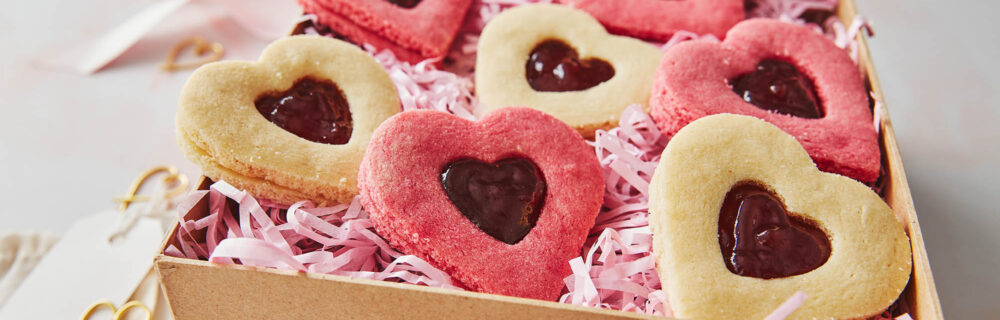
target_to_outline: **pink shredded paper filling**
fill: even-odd
[[[791,297],[783,303],[775,310],[764,319],[767,320],[779,320],[784,319],[801,306],[805,301],[807,297],[806,292],[798,291]]]
[[[178,206],[181,210],[191,208],[205,197],[209,197],[209,211],[207,216],[194,220],[182,220],[176,234],[178,246],[170,245],[165,253],[172,256],[200,259],[222,264],[240,263],[244,265],[339,275],[357,278],[402,282],[457,289],[448,275],[416,257],[403,254],[390,247],[386,241],[375,233],[367,214],[361,207],[356,197],[350,204],[316,209],[308,202],[298,202],[286,208],[279,206],[263,206],[250,195],[223,182],[215,182],[208,191],[194,192]],[[229,201],[238,203],[238,212],[230,212]],[[195,241],[195,234],[205,233],[205,241]]]
[[[375,232],[367,214],[356,199],[349,204],[317,209],[305,201],[285,206],[258,199],[223,182],[217,182],[207,190],[195,191],[177,208],[183,216],[207,196],[210,210],[205,217],[180,221],[174,244],[165,249],[167,255],[214,262],[320,273],[458,289],[449,275],[418,258],[395,250]],[[591,144],[601,164],[606,182],[604,208],[597,218],[580,256],[569,261],[573,273],[564,279],[566,287],[559,302],[654,315],[672,316],[672,311],[661,285],[651,253],[652,233],[648,225],[648,185],[667,140],[640,105],[631,105],[623,112],[619,127],[607,131],[599,130]],[[403,110],[428,109],[443,111],[471,120],[477,119],[479,108],[474,92],[473,76],[478,36],[487,22],[504,10],[518,5],[552,1],[542,0],[476,0],[441,70],[429,60],[413,65],[399,60],[388,50],[377,51],[370,45],[361,46],[384,67],[398,90]],[[812,26],[844,49],[857,61],[858,45],[854,37],[863,30],[871,34],[870,23],[858,16],[848,27],[832,16],[821,25],[807,23],[801,16],[808,10],[833,11],[838,0],[757,0],[748,17],[766,17]],[[767,319],[783,319],[806,301],[805,293],[799,291],[773,312]],[[695,40],[720,41],[713,36],[680,31],[660,47],[665,50],[681,42]],[[909,319],[904,308],[897,304],[872,319]],[[881,98],[873,96],[875,103],[875,127],[879,128]],[[306,33],[317,34],[316,29],[306,29]],[[232,213],[230,202],[238,204]]]
[[[604,210],[598,215],[590,237],[585,244],[586,254],[570,261],[573,273],[565,279],[567,292],[560,298],[560,302],[656,315],[672,315],[665,293],[661,290],[660,281],[655,268],[655,261],[651,255],[652,233],[648,225],[648,185],[661,153],[667,141],[650,117],[637,105],[630,105],[623,113],[619,127],[606,131],[600,130],[596,132],[595,141],[589,143],[593,146],[604,171],[606,185]]]

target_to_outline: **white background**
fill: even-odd
[[[184,9],[105,70],[89,77],[46,66],[42,61],[57,53],[72,53],[75,45],[86,43],[150,4],[151,0],[22,1],[4,0],[4,10],[0,10],[0,106],[0,232],[36,230],[60,233],[81,216],[112,208],[111,198],[124,193],[135,174],[157,164],[177,164],[188,176],[196,177],[199,171],[181,156],[174,141],[174,117],[178,93],[189,72],[159,73],[156,67],[171,45],[186,36],[199,35],[222,42],[228,48],[226,59],[254,59],[264,45],[241,30],[219,10],[202,4]],[[945,314],[952,319],[1000,318],[1000,303],[996,302],[1000,286],[1000,202],[1000,124],[1000,49],[997,19],[1000,1],[858,0],[862,13],[875,21],[876,37],[870,42],[898,139]]]

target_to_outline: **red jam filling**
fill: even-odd
[[[818,9],[808,9],[802,13],[800,17],[804,20],[809,23],[813,23],[818,25],[823,26],[826,20],[833,15],[833,11]]]
[[[463,159],[452,162],[446,166],[441,174],[441,182],[446,194],[459,211],[481,230],[496,239],[509,244],[515,244],[525,237],[536,224],[544,203],[546,192],[546,185],[542,173],[532,161],[524,158],[508,158],[491,164],[475,159]]]
[[[747,17],[749,18],[752,11],[758,7],[757,1],[753,0],[744,0],[744,11]]]
[[[291,88],[285,91],[263,94],[256,99],[255,104],[258,111],[269,121],[287,131],[307,140],[319,143],[332,144],[345,144],[350,140],[353,125],[350,111],[347,101],[339,87],[330,80],[322,80],[310,77],[306,77],[296,81]]]
[[[400,7],[407,8],[407,9],[412,8],[419,4],[422,0],[387,0],[387,1]]]
[[[734,92],[741,96],[745,101],[765,110],[802,118],[816,119],[825,116],[812,81],[809,77],[799,72],[795,65],[785,61],[776,59],[764,59],[758,63],[755,71],[741,75],[729,81]]]
[[[802,274],[818,268],[828,260],[831,250],[828,236],[813,223],[801,217],[788,214],[782,201],[770,191],[755,183],[744,182],[736,185],[727,193],[720,211],[718,230],[718,238],[723,258],[728,269],[738,275],[766,279],[779,278]]]
[[[560,40],[546,40],[535,47],[532,51],[526,64],[526,77],[529,84],[535,91],[552,92],[577,91],[588,89],[608,80],[614,76],[615,72],[613,67],[606,61],[595,58],[580,60],[575,49]]]

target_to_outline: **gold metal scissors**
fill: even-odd
[[[128,194],[124,197],[115,198],[114,201],[120,203],[119,211],[125,211],[129,205],[134,202],[148,201],[149,197],[136,194],[145,181],[154,175],[161,172],[166,174],[162,181],[165,185],[174,185],[173,189],[168,190],[166,196],[169,198],[185,193],[189,184],[188,178],[184,175],[179,173],[178,169],[173,166],[157,166],[146,171],[139,175],[130,187]]]
[[[145,304],[139,301],[130,301],[120,307],[122,308],[117,308],[110,301],[102,300],[91,305],[86,312],[82,315],[81,320],[90,320],[91,315],[97,310],[103,307],[110,309],[113,313],[112,320],[122,320],[128,311],[135,308],[139,308],[146,312],[145,320],[152,320],[152,312]]]
[[[169,72],[188,69],[193,69],[208,63],[220,60],[225,52],[223,45],[217,42],[210,42],[199,36],[193,36],[180,41],[171,48],[165,61],[161,66],[161,70]],[[183,50],[191,47],[196,55],[200,57],[208,55],[207,57],[198,62],[180,63],[177,60]]]

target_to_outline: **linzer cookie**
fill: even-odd
[[[476,123],[447,113],[421,110],[401,113],[389,119],[376,130],[361,167],[358,179],[362,204],[369,212],[376,230],[396,248],[419,257],[447,272],[467,288],[482,292],[548,300],[557,300],[563,287],[563,278],[570,274],[569,260],[577,256],[602,204],[604,185],[600,166],[593,152],[578,133],[551,116],[529,108],[506,108],[492,112]]]
[[[368,55],[353,45],[337,40],[316,36],[294,36],[274,42],[266,48],[257,62],[226,61],[206,65],[195,71],[182,90],[177,119],[178,142],[187,157],[202,168],[207,177],[224,180],[259,197],[286,203],[309,199],[319,205],[349,202],[357,192],[356,182],[357,170],[372,133],[381,122],[400,110],[400,103],[394,86],[383,68]]]
[[[537,109],[552,115],[578,130],[585,138],[593,137],[595,129],[608,129],[617,124],[622,111],[629,105],[635,103],[643,105],[647,103],[654,73],[661,54],[656,47],[635,39],[608,34],[597,21],[585,12],[558,5],[525,5],[505,11],[493,19],[485,28],[479,41],[475,77],[477,97],[488,111],[509,106],[525,106]]]
[[[796,319],[861,319],[877,314],[893,303],[906,286],[911,268],[909,241],[901,223],[882,199],[863,184],[843,176],[819,171],[797,140],[770,123],[747,116],[727,114],[704,117],[682,128],[667,145],[650,184],[650,226],[653,232],[653,248],[658,270],[675,316],[679,318],[714,319],[762,319],[799,290],[809,297],[790,317]]]
[[[672,135],[693,120],[712,114],[729,113],[748,115],[766,120],[797,138],[822,170],[845,175],[866,183],[874,182],[879,177],[880,153],[866,89],[860,72],[848,55],[826,38],[807,27],[762,18],[742,22],[733,28],[722,43],[692,41],[679,44],[666,52],[656,77],[650,102],[652,116],[665,134]]]
[[[687,31],[699,34],[711,34],[721,39],[732,26],[744,19],[744,0],[686,0],[674,1],[652,0],[560,0],[558,1],[590,13],[604,25],[611,32],[655,41],[666,42],[676,31]]]
[[[298,0],[306,12],[316,15],[318,22],[330,28],[334,32],[345,37],[358,44],[370,44],[379,49],[389,49],[401,60],[415,64],[426,59],[439,59],[444,57],[456,35],[473,0]]]

